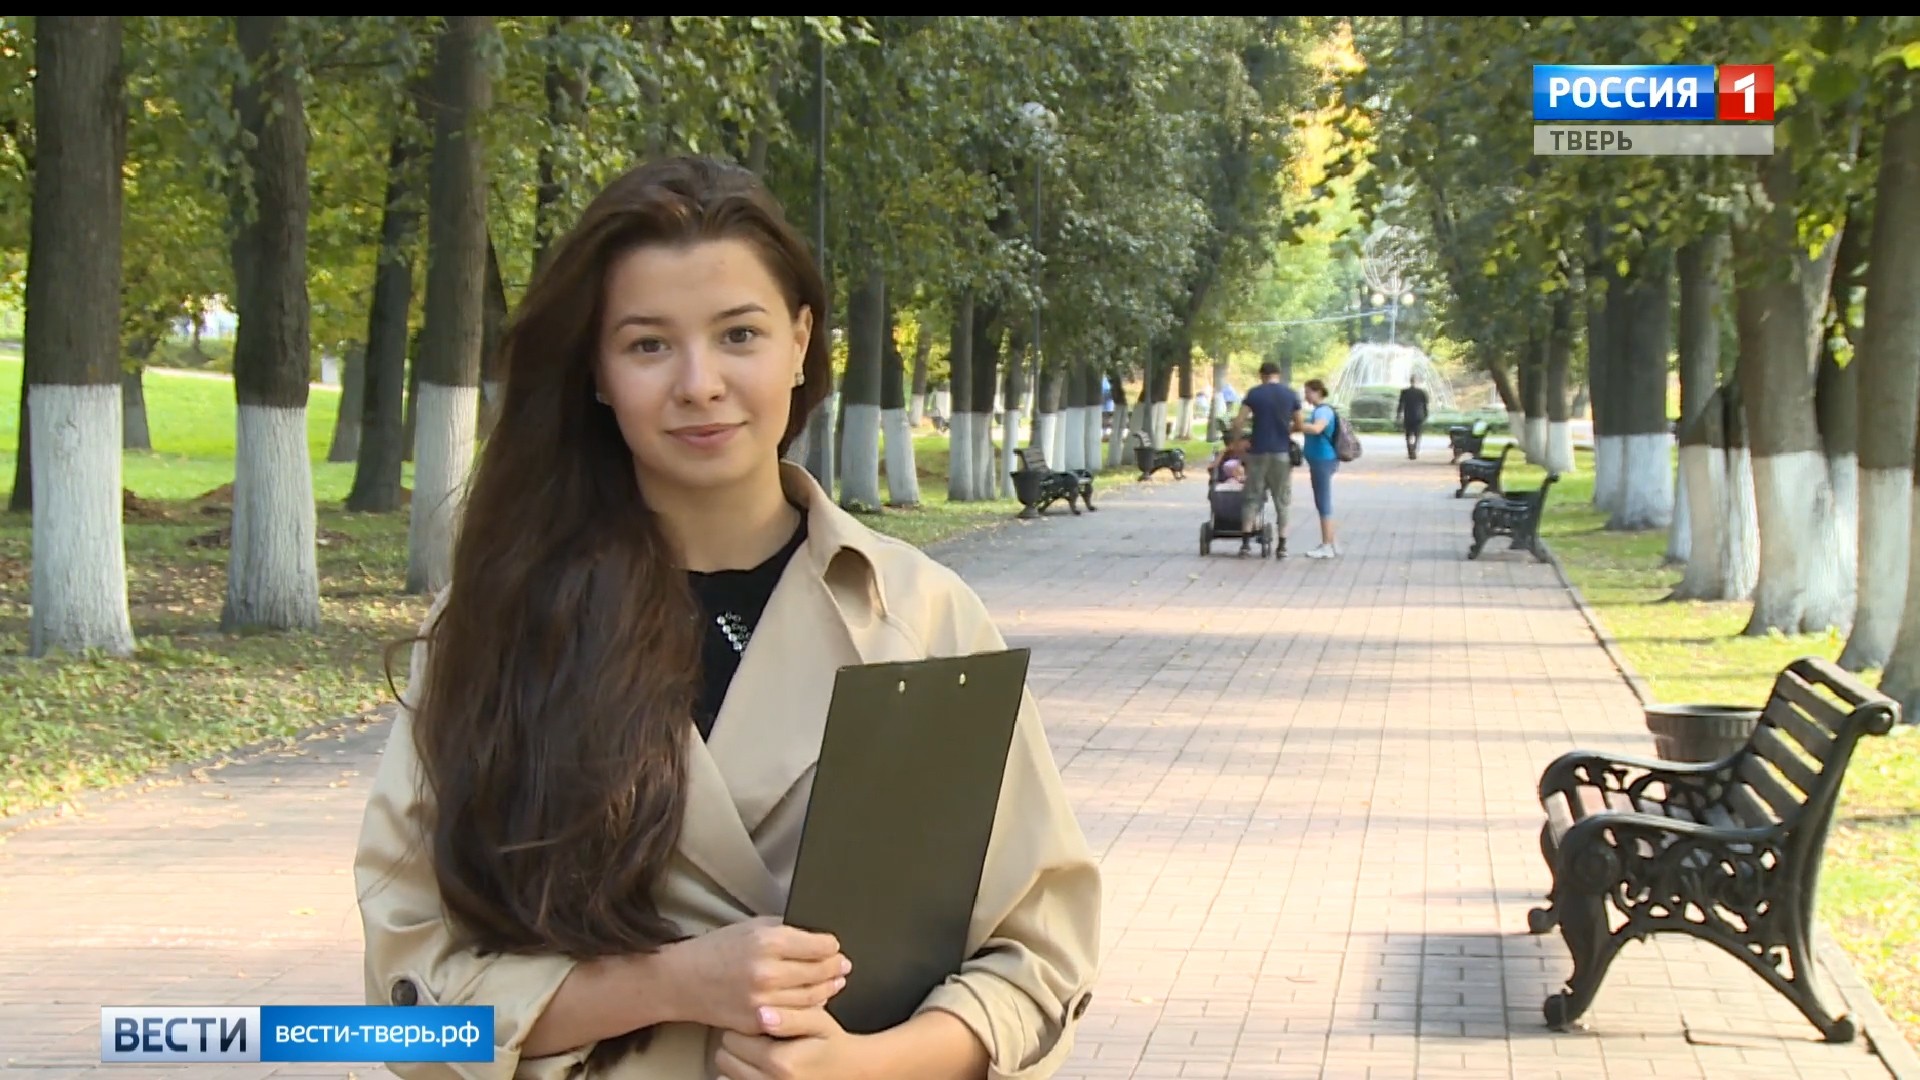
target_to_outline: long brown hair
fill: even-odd
[[[414,739],[435,809],[427,826],[439,888],[466,945],[484,952],[547,952],[582,958],[648,952],[683,935],[657,909],[653,893],[679,837],[700,649],[694,602],[665,535],[641,497],[632,457],[610,410],[595,401],[594,373],[609,266],[636,247],[733,238],[752,243],[785,293],[791,314],[810,307],[815,325],[780,447],[783,454],[831,383],[826,290],[810,251],[754,174],[708,158],[677,158],[640,166],[610,183],[537,271],[502,342],[505,385],[499,415],[471,480],[443,612],[425,634],[430,660],[415,706]]]

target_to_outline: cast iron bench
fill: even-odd
[[[1168,469],[1176,479],[1184,479],[1185,455],[1181,448],[1156,448],[1149,446],[1139,433],[1135,432],[1130,436],[1135,442],[1134,451],[1137,465],[1140,470],[1139,480],[1145,481],[1161,469]]]
[[[1810,940],[1819,871],[1843,778],[1857,743],[1865,735],[1886,735],[1899,720],[1899,704],[1826,660],[1803,657],[1780,673],[1754,732],[1744,747],[1718,762],[1696,764],[1576,751],[1561,756],[1543,772],[1537,791],[1547,814],[1540,845],[1553,877],[1547,906],[1529,912],[1528,927],[1536,935],[1559,926],[1574,963],[1567,989],[1545,1000],[1544,1017],[1554,1030],[1566,1030],[1588,1009],[1616,953],[1626,943],[1662,933],[1682,933],[1713,943],[1741,960],[1803,1012],[1828,1042],[1849,1043],[1856,1032],[1852,1019],[1836,1015],[1817,989]]]
[[[1489,458],[1477,455],[1459,463],[1458,470],[1460,483],[1456,493],[1456,498],[1464,497],[1469,485],[1476,482],[1483,484],[1486,492],[1501,493],[1501,478],[1507,458],[1515,448],[1515,443],[1507,442],[1497,457]]]
[[[1488,542],[1495,537],[1506,536],[1513,540],[1508,550],[1527,550],[1539,561],[1547,561],[1547,556],[1538,534],[1549,490],[1559,478],[1557,473],[1548,475],[1539,489],[1482,496],[1472,510],[1472,544],[1467,555],[1468,559],[1477,559]]]
[[[1075,516],[1080,514],[1079,503],[1084,502],[1089,511],[1097,509],[1093,503],[1093,474],[1086,470],[1061,471],[1050,469],[1040,449],[1028,445],[1018,451],[1019,468],[1010,473],[1016,496],[1023,506],[1020,518],[1033,518],[1044,512],[1052,503],[1065,499]]]
[[[1475,433],[1471,426],[1455,425],[1448,428],[1450,450],[1454,461],[1458,461],[1462,455],[1480,457],[1486,436],[1486,432]]]

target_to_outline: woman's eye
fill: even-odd
[[[656,353],[662,351],[666,348],[666,343],[662,339],[655,337],[648,337],[635,340],[629,347],[629,351],[648,353]]]
[[[751,327],[740,326],[729,329],[726,333],[726,339],[729,344],[738,345],[744,345],[749,343],[758,336],[758,331]]]

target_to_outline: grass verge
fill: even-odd
[[[1836,660],[1845,642],[1839,634],[1743,636],[1751,605],[1665,600],[1682,572],[1662,565],[1667,542],[1666,532],[1622,533],[1605,531],[1605,516],[1592,509],[1592,455],[1582,451],[1575,472],[1554,485],[1542,529],[1543,536],[1656,700],[1761,705],[1780,669],[1801,655]],[[1848,772],[1818,888],[1819,916],[1850,955],[1882,1006],[1911,1043],[1920,1046],[1920,907],[1913,898],[1920,895],[1920,735],[1909,729],[1892,737],[1865,739]],[[1508,466],[1511,488],[1538,487],[1544,471],[1513,461]],[[1879,672],[1862,674],[1871,685]]]
[[[316,386],[311,392],[308,423],[318,511],[322,627],[311,633],[228,635],[218,630],[226,583],[234,441],[234,386],[225,377],[153,371],[144,380],[154,450],[123,455],[129,602],[139,652],[129,660],[86,657],[28,658],[32,528],[29,515],[0,513],[0,818],[73,801],[87,793],[367,711],[391,699],[383,655],[385,644],[411,636],[425,613],[429,598],[404,593],[409,516],[353,514],[339,508],[352,483],[353,464],[325,461],[339,399],[338,391]],[[955,504],[947,500],[947,441],[931,434],[915,442],[922,506],[861,516],[872,528],[923,546],[1008,521],[1020,508],[1013,500]],[[18,352],[0,351],[0,507],[12,489],[21,366]],[[1206,446],[1185,442],[1189,458],[1203,465]],[[1106,490],[1136,473],[1130,468],[1110,472]],[[406,656],[395,654],[395,681],[404,680]]]

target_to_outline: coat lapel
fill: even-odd
[[[690,754],[687,809],[681,852],[756,915],[779,915],[784,909],[785,885],[774,878],[753,834],[816,763],[837,671],[845,665],[916,656],[906,637],[887,619],[866,531],[832,503],[804,469],[783,463],[782,479],[789,498],[807,514],[809,539],[784,572],[743,655],[707,742],[695,738]]]

